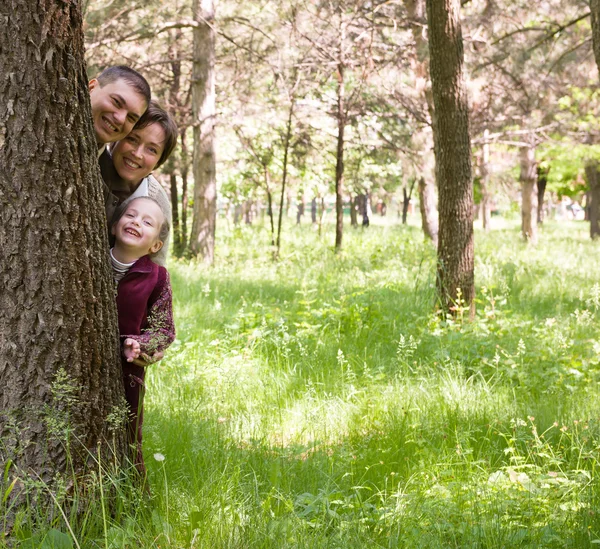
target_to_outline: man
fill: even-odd
[[[127,66],[114,66],[106,69],[96,78],[89,82],[90,97],[92,110],[92,115],[99,151],[98,156],[102,153],[106,144],[117,141],[128,135],[137,121],[145,112],[150,101],[151,95],[149,84],[141,74]]]

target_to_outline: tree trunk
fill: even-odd
[[[361,202],[362,206],[361,210],[362,220],[362,226],[370,226],[369,211],[369,204],[370,198],[369,193],[364,193],[361,197]]]
[[[343,192],[344,170],[344,149],[345,139],[344,135],[346,123],[345,102],[345,64],[344,60],[345,36],[345,28],[341,12],[340,14],[340,56],[337,67],[338,84],[337,87],[337,122],[338,128],[336,158],[335,183],[336,197],[336,230],[335,247],[336,251],[340,250],[342,246],[343,230]]]
[[[284,142],[284,154],[283,165],[282,184],[280,204],[278,218],[278,224],[275,255],[275,258],[279,256],[281,240],[282,220],[283,216],[284,204],[286,193],[286,189],[288,170],[289,152],[292,133],[293,117],[295,105],[295,99],[292,95],[289,109],[286,130],[286,134]]]
[[[186,130],[184,127],[180,133],[180,138],[181,176],[182,180],[181,215],[181,254],[182,256],[187,247],[187,218],[189,202],[188,184],[189,164],[189,157],[186,136]]]
[[[246,200],[243,205],[244,217],[244,221],[246,225],[252,225],[253,219],[253,201],[251,200]]]
[[[179,215],[179,202],[176,172],[177,171],[176,164],[172,156],[169,161],[163,167],[163,173],[169,176],[171,202],[172,207],[173,252],[176,257],[180,257],[182,253],[182,246],[181,231]],[[169,32],[168,45],[168,57],[170,61],[172,76],[169,89],[169,101],[171,105],[179,105],[179,97],[181,85],[181,60],[177,47],[181,40],[182,29],[177,29],[174,36]]]
[[[170,186],[170,193],[172,208],[172,218],[173,240],[173,250],[176,257],[181,257],[182,246],[181,229],[179,217],[179,201],[176,175],[174,171],[169,174]],[[176,168],[173,165],[173,171]]]
[[[471,170],[471,152],[469,132],[468,104],[463,72],[463,46],[460,19],[460,0],[426,0],[429,35],[430,69],[435,117],[433,125],[436,172],[439,194],[438,290],[443,309],[461,313],[457,306],[468,308],[469,318],[474,316],[474,253],[473,230],[473,190]]]
[[[270,222],[271,238],[271,246],[274,247],[275,245],[275,230],[274,226],[273,205],[272,195],[270,187],[270,180],[268,166],[263,164],[263,168],[268,204],[267,211],[269,218]]]
[[[420,177],[418,185],[419,201],[422,224],[423,231],[426,237],[431,239],[437,248],[438,242],[438,217],[435,202],[435,190],[433,182],[428,182],[422,177]]]
[[[600,175],[597,162],[593,161],[587,163],[585,167],[585,171],[589,186],[589,203],[590,235],[592,239],[598,238],[600,235]]]
[[[298,202],[297,207],[296,222],[297,226],[301,224],[301,219],[304,214],[304,209],[305,207],[303,199],[302,200]]]
[[[190,241],[192,253],[202,258],[204,262],[210,265],[214,262],[214,254],[216,219],[216,175],[214,141],[215,115],[215,19],[214,0],[194,0],[194,16],[198,25],[194,30],[194,47],[192,83],[192,105],[194,125],[194,149],[193,162],[194,184],[194,213]]]
[[[234,226],[237,226],[236,227],[240,224],[242,216],[242,205],[238,203],[238,204],[235,205],[234,210]]]
[[[119,354],[114,284],[108,261],[107,229],[84,59],[82,20],[79,2],[15,0],[0,3],[0,213],[0,436],[0,469],[14,479],[40,478],[52,487],[60,474],[77,475],[93,462],[92,456],[116,434],[114,451],[119,459],[125,452],[124,426],[113,433],[108,417],[124,396]]]
[[[592,37],[593,49],[596,62],[599,72],[600,70],[600,0],[590,0],[591,21],[592,33]]]
[[[535,150],[534,146],[526,146],[520,148],[520,175],[522,198],[522,235],[525,240],[533,244],[537,244],[537,200]]]
[[[484,140],[481,164],[480,168],[481,176],[481,193],[482,195],[481,204],[482,225],[485,232],[489,231],[491,223],[491,214],[489,184],[489,173],[490,151],[490,146],[488,141],[489,133],[489,129],[484,129]]]
[[[320,237],[322,233],[323,219],[325,215],[326,211],[325,198],[321,196],[321,207],[318,219],[318,233],[319,237]]]
[[[423,31],[427,22],[427,18],[425,0],[406,0],[406,8],[412,23],[411,29],[415,45],[415,55],[413,61],[413,68],[416,76],[422,83],[422,97],[431,122],[434,151],[437,137],[434,128],[436,117],[431,86],[428,54],[429,50],[429,42],[425,39],[426,35]],[[418,183],[418,189],[423,230],[426,237],[431,239],[438,247],[438,217],[435,201],[435,184],[431,181],[426,181],[422,176]]]
[[[350,209],[350,216],[351,226],[355,228],[358,227],[357,215],[357,211],[359,207],[359,196],[357,195],[354,196],[350,195],[350,201],[349,199]]]
[[[542,225],[544,220],[544,208],[545,192],[546,188],[549,169],[538,167],[537,170],[537,196],[538,200],[537,217],[537,221],[539,225]]]
[[[313,225],[317,223],[317,199],[318,198],[314,197],[311,201],[311,222]]]
[[[410,203],[410,197],[407,191],[407,187],[405,185],[402,190],[403,190],[402,214],[402,223],[404,226],[407,222],[407,216]]]

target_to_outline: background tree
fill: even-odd
[[[202,258],[205,263],[212,264],[214,260],[214,254],[217,202],[216,183],[215,134],[215,34],[215,13],[213,0],[196,0],[194,7],[195,20],[198,24],[194,30],[194,55],[192,83],[192,102],[194,126],[194,214],[190,238],[191,251]]]
[[[436,178],[439,190],[438,288],[442,307],[447,310],[454,308],[462,300],[468,309],[470,316],[474,316],[474,253],[473,230],[473,191],[471,175],[471,159],[468,108],[463,71],[463,47],[460,18],[460,0],[427,1],[427,15],[429,34],[430,68],[435,116],[433,125],[436,163]]]
[[[589,0],[591,17],[592,38],[594,55],[599,72],[600,72],[600,0]]]
[[[85,68],[81,10],[77,2],[19,0],[0,4],[0,210],[2,214],[0,241],[3,252],[0,258],[0,457],[2,469],[23,479],[31,475],[50,483],[64,473],[81,473],[98,447],[112,438],[108,416],[122,400],[123,391],[118,346],[114,285],[107,259],[107,234]],[[117,434],[117,454],[125,449],[121,437]]]

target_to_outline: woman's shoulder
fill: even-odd
[[[172,215],[171,210],[170,196],[160,182],[153,176],[149,174],[143,181],[147,190],[147,196],[157,201],[163,210],[164,211],[168,212],[169,221]]]

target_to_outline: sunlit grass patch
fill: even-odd
[[[170,267],[174,289],[177,339],[162,362],[148,369],[143,449],[149,466],[152,495],[136,508],[133,495],[123,489],[124,502],[105,537],[97,522],[81,532],[84,547],[238,548],[393,547],[553,548],[594,546],[600,538],[598,463],[600,416],[599,243],[589,241],[584,223],[544,224],[538,248],[521,243],[517,224],[476,236],[477,317],[473,320],[444,318],[435,309],[435,250],[416,226],[402,227],[388,222],[346,232],[342,254],[333,252],[331,226],[322,237],[308,227],[287,227],[280,260],[272,262],[268,231],[256,227],[224,228],[219,234],[217,265],[212,270],[195,263],[173,262]]]

